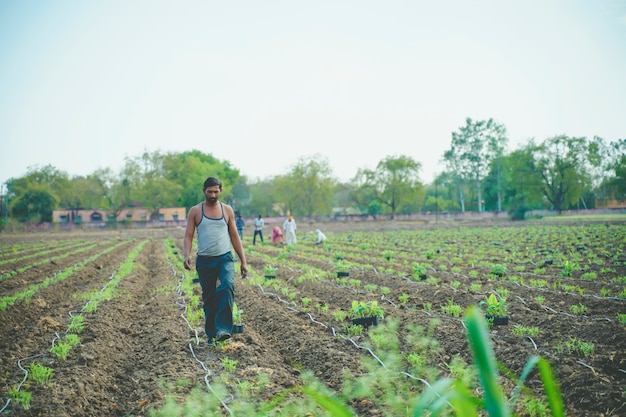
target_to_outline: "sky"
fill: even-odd
[[[25,175],[29,169],[50,165],[73,176],[87,175],[102,167],[119,172],[126,157],[135,158],[146,152],[181,152],[197,150],[228,162],[252,181],[285,174],[303,158],[320,157],[326,160],[338,181],[350,181],[361,168],[372,169],[385,157],[406,155],[421,163],[420,177],[426,184],[445,169],[441,156],[450,146],[452,133],[465,125],[465,119],[484,120],[491,118],[507,128],[510,151],[534,138],[537,142],[561,134],[612,141],[626,137],[626,0],[529,0],[521,1],[481,0],[401,1],[333,0],[300,1],[122,0],[92,1],[65,0],[1,0],[0,5],[0,183]]]

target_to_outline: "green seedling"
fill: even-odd
[[[441,310],[448,315],[452,316],[453,317],[460,317],[462,311],[462,307],[459,305],[454,303],[453,300],[448,300],[448,304],[441,306]]]
[[[517,324],[516,324],[512,330],[512,334],[522,336],[538,336],[540,332],[539,328],[535,326],[529,327],[524,326]]]
[[[68,332],[75,333],[77,334],[82,332],[84,328],[84,323],[85,317],[81,314],[77,314],[79,315],[75,315],[71,316],[67,329]]]
[[[20,405],[26,410],[30,409],[30,404],[32,396],[30,392],[18,390],[18,388],[14,386],[9,392],[9,396],[11,400]]]
[[[481,301],[480,305],[484,308],[485,315],[496,316],[506,316],[508,311],[508,307],[506,303],[506,298],[502,298],[498,299],[495,294],[491,293],[486,301]]]
[[[30,370],[29,376],[37,383],[43,385],[47,385],[52,378],[54,374],[53,369],[48,367],[44,366],[37,362],[33,362],[29,367],[29,372]]]
[[[221,360],[225,370],[231,372],[235,370],[238,364],[238,360],[228,359],[230,358],[224,357]]]
[[[588,308],[582,304],[580,303],[577,305],[572,305],[569,307],[569,311],[574,314],[581,315],[587,312],[588,310]]]

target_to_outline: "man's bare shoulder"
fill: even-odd
[[[203,203],[199,203],[191,207],[188,213],[188,218],[192,218],[194,219],[198,217],[198,215],[201,215],[201,207]]]
[[[224,213],[228,215],[227,221],[228,220],[234,219],[234,211],[232,207],[230,205],[223,203]]]

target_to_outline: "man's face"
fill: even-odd
[[[219,186],[211,186],[203,190],[206,198],[206,201],[212,204],[216,203],[221,193]]]

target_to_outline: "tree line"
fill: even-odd
[[[515,219],[523,219],[527,210],[542,209],[563,210],[573,208],[594,208],[597,200],[626,200],[626,139],[607,141],[597,136],[591,139],[561,135],[547,138],[540,143],[533,139],[509,152],[506,127],[492,119],[477,121],[467,118],[464,125],[452,134],[451,142],[441,159],[445,168],[429,185],[420,180],[421,163],[406,155],[384,157],[374,169],[361,168],[349,182],[341,182],[336,179],[326,158],[319,155],[300,158],[285,174],[265,179],[250,180],[228,161],[215,158],[212,154],[196,150],[177,153],[147,152],[134,157],[127,157],[119,173],[105,167],[85,176],[73,176],[50,165],[30,168],[23,177],[9,179],[0,206],[0,215],[3,222],[10,218],[20,222],[51,222],[53,209],[104,209],[114,219],[124,208],[143,207],[155,212],[164,207],[190,207],[202,199],[201,186],[208,175],[219,177],[225,185],[222,198],[245,217],[284,215],[288,213],[299,216],[331,216],[335,214],[402,214],[422,212],[465,211],[506,211]]]

